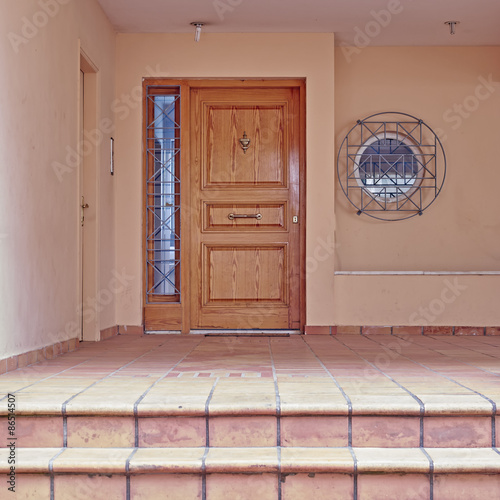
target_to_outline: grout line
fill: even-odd
[[[66,448],[67,448],[68,437],[67,424],[67,416],[65,415],[63,415],[63,447]]]
[[[443,342],[454,347],[458,347],[463,350],[467,350],[483,356],[487,356],[497,360],[500,358],[497,356],[479,351],[469,347],[461,345],[459,346],[455,343],[447,342],[447,336],[438,337],[432,336],[427,336],[430,340]],[[466,364],[491,374],[498,376],[498,373],[489,371],[489,370],[471,364],[461,360],[453,356],[446,354],[446,355],[436,350],[426,346],[421,346],[421,344],[415,344],[437,352],[442,355],[455,359],[464,364]],[[481,338],[481,346],[499,347],[498,345],[486,343]],[[464,336],[460,338],[472,340],[481,336]]]
[[[157,384],[163,380],[181,363],[202,343],[203,339],[193,347],[193,348],[189,350],[185,356],[184,356],[168,370],[165,374],[160,377],[147,389],[144,392],[137,400],[134,404],[134,409],[133,409],[135,424],[135,446],[138,447],[139,445],[139,428],[138,407],[139,405],[147,395]],[[156,347],[160,347],[164,344],[160,344],[160,345]]]
[[[422,446],[421,445],[421,450],[428,460],[429,462],[429,471],[430,491],[430,495],[429,500],[434,500],[434,463],[432,458],[428,453],[426,449]]]
[[[465,361],[455,356],[449,354],[445,354],[436,349],[426,346],[428,345],[417,344],[408,340],[412,337],[405,338],[397,337],[419,347],[436,353],[446,358],[455,360],[459,363],[469,366],[481,371],[498,377],[500,375],[496,372],[493,372],[480,366]],[[495,360],[499,360],[500,358],[497,356],[479,351],[466,346],[460,345],[460,349],[469,351],[482,356],[486,356],[494,359]],[[452,342],[451,343],[447,341],[448,336],[439,337],[427,336],[428,339],[434,342],[442,342],[457,348],[457,344]],[[465,336],[461,338],[473,339],[478,338],[478,336]],[[489,344],[485,344],[494,347],[498,347],[497,345]],[[427,369],[432,370],[423,364]],[[481,345],[485,345],[482,341]],[[453,380],[453,382],[461,384]],[[417,363],[417,361],[411,360]]]
[[[207,500],[206,481],[207,474],[206,473],[206,460],[209,450],[209,449],[208,445],[205,449],[202,459],[202,500]]]
[[[131,479],[130,474],[130,462],[131,460],[138,450],[138,449],[136,446],[129,456],[126,461],[125,467],[126,481],[126,500],[131,500],[131,487],[130,483]]]
[[[280,447],[281,445],[281,401],[279,391],[279,387],[277,377],[276,369],[273,356],[271,344],[271,340],[269,337],[268,341],[269,353],[271,362],[271,366],[273,375],[273,379],[275,390],[276,409],[277,423],[277,446]]]
[[[492,447],[496,447],[496,403],[492,402],[494,407],[493,410],[491,427]]]
[[[80,343],[80,341],[77,336],[72,339],[62,340],[46,346],[17,354],[9,357],[0,359],[0,363],[5,362],[7,363],[9,359],[16,359],[16,367],[11,369],[7,369],[3,374],[15,372],[15,371],[34,367],[39,364],[44,362],[51,361],[64,355],[78,351],[79,347],[75,344],[74,349],[70,350],[69,345],[70,341],[74,340]],[[19,366],[19,358],[24,355],[27,355],[35,353],[37,360],[24,366]],[[45,353],[47,348],[58,346],[61,346],[61,350],[58,354],[53,354],[52,357],[46,357]],[[62,346],[65,342],[67,344],[68,350],[63,352]],[[38,360],[38,353],[43,350],[42,358]],[[0,238],[1,240],[1,233]]]
[[[424,444],[425,426],[424,421],[425,407],[424,409],[424,413],[421,412],[419,419],[420,419],[419,426],[420,432],[419,445],[420,447],[424,447],[425,443]]]
[[[357,500],[358,498],[358,461],[354,450],[351,445],[350,447],[349,445],[349,450],[353,459],[354,472],[353,475],[353,500]]]
[[[401,356],[405,358],[442,377],[453,383],[474,393],[489,402],[492,406],[492,416],[491,433],[493,442],[492,446],[496,445],[495,444],[496,434],[496,427],[495,418],[497,410],[497,406],[495,402],[491,399],[480,392],[465,385],[455,380],[448,376],[443,374],[438,371],[433,369],[426,365],[407,356],[397,353]],[[424,349],[429,350],[437,353],[446,358],[450,358],[450,356],[447,356],[433,349],[421,346],[418,346]],[[371,340],[378,345],[382,346],[382,344],[380,344],[374,340],[370,339]],[[391,351],[396,352],[388,346],[384,346]]]
[[[220,379],[220,377],[216,377],[211,390],[207,398],[205,405],[205,409],[206,431],[206,446],[207,450],[209,449],[210,445],[210,439],[209,416],[209,406],[214,393],[216,387]]]
[[[271,338],[268,338],[268,345],[274,382],[276,403],[277,431],[277,445],[278,467],[278,500],[282,500],[282,485],[281,462],[281,401],[279,391],[279,387],[277,377],[276,369],[272,349],[271,342]]]
[[[156,350],[157,348],[162,346],[164,344],[160,344],[154,348],[135,358],[131,361],[93,383],[89,386],[67,399],[62,405],[62,414],[64,418],[66,415],[66,407],[68,403],[91,388],[111,377],[115,374],[126,368],[145,356],[150,353]]]
[[[277,476],[278,484],[278,500],[282,500],[282,475],[281,454],[281,447],[279,446],[277,447],[278,467],[278,472]]]
[[[352,445],[352,401],[341,386],[336,379],[326,367],[324,364],[314,351],[306,341],[304,337],[301,337],[303,341],[327,374],[330,377],[341,393],[346,401],[348,408],[348,446],[351,447]],[[338,341],[338,337],[331,337],[332,340]]]
[[[15,391],[11,392],[11,394],[17,394],[26,389],[45,381],[62,374],[76,367],[86,363],[90,361],[90,359],[85,360],[79,363],[54,374],[36,381],[28,385],[18,389]],[[37,363],[29,366],[30,369],[36,369],[36,365],[39,363]],[[0,398],[0,402],[7,398],[7,395],[2,398]],[[6,373],[12,373],[11,371]],[[50,360],[44,360],[47,361],[52,361]],[[64,353],[67,354],[69,353]],[[54,359],[56,358],[51,358]],[[29,367],[24,367],[27,368]]]
[[[388,374],[387,374],[377,366],[366,359],[357,352],[347,345],[342,342],[338,339],[334,339],[343,345],[361,359],[378,371],[383,375],[394,383],[399,387],[406,392],[419,404],[420,410],[420,441],[421,447],[423,442],[423,418],[425,414],[425,405],[418,397]],[[374,342],[371,336],[366,336],[366,339],[370,340]]]
[[[50,459],[49,463],[50,485],[50,500],[54,500],[55,498],[55,489],[53,467],[54,461],[66,450],[63,448],[59,450],[59,451],[55,456]]]
[[[466,362],[454,356],[446,355],[437,350],[430,348],[426,346],[420,346],[420,344],[414,344],[420,347],[428,349],[439,354],[448,358],[454,359],[460,363],[467,365],[484,372],[493,375],[498,376],[498,374],[490,371],[481,367]],[[496,403],[480,393],[477,393],[481,396],[486,398],[492,403],[493,407],[493,411],[491,424],[491,428],[492,446],[495,447],[496,443]],[[494,359],[498,359],[498,357],[487,354],[464,346],[460,346],[461,349],[465,349],[477,354],[484,356],[488,356]],[[439,339],[432,337],[429,337],[436,342]],[[449,345],[454,345],[443,340],[441,341]]]

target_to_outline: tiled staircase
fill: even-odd
[[[9,448],[4,449],[0,469],[6,480],[0,487],[0,498],[48,500],[92,499],[243,500],[348,500],[414,499],[453,500],[500,499],[500,460],[496,401],[500,392],[500,339],[489,340],[382,336],[366,337],[346,335],[337,337],[237,338],[127,337],[112,339],[46,363],[0,377],[0,388],[15,395],[15,493],[8,492]],[[2,412],[7,413],[7,399],[2,400]],[[3,433],[7,442],[10,429],[5,425]]]

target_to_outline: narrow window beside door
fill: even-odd
[[[181,254],[180,213],[180,87],[155,87],[147,87],[147,104],[146,135],[147,141],[146,192],[146,268],[147,278],[146,297],[147,303],[168,302],[179,302],[181,286],[180,279]]]

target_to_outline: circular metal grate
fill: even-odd
[[[423,213],[437,198],[442,189],[446,175],[446,158],[443,146],[435,132],[422,120],[411,115],[397,112],[376,113],[357,122],[346,135],[339,150],[337,160],[337,173],[341,188],[349,201],[357,210],[358,215],[365,214],[376,219],[393,221],[407,219]]]

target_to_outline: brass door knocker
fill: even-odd
[[[239,141],[245,155],[250,145],[251,140],[248,138],[247,137],[246,132],[244,132],[243,137],[244,138],[239,139]]]

